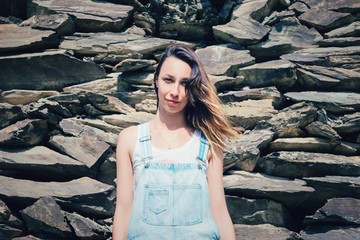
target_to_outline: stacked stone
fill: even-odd
[[[110,239],[115,202],[116,163],[115,158],[117,135],[122,129],[151,119],[156,111],[156,99],[153,87],[153,74],[161,53],[170,44],[180,42],[195,49],[217,89],[225,111],[242,134],[239,138],[230,141],[224,155],[224,181],[227,204],[239,239],[356,239],[360,233],[360,55],[360,3],[355,0],[276,0],[176,1],[114,0],[110,2],[37,0],[27,1],[5,1],[1,4],[0,45],[0,239]]]

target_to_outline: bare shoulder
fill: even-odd
[[[127,152],[130,156],[132,152],[137,138],[137,131],[138,127],[136,126],[131,126],[122,130],[119,134],[117,144],[117,151]]]

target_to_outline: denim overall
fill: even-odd
[[[211,212],[208,188],[206,176],[207,163],[206,156],[208,151],[209,145],[204,135],[201,133],[201,141],[198,156],[194,163],[162,163],[152,162],[152,154],[149,130],[149,123],[139,124],[140,138],[140,148],[144,165],[140,178],[135,191],[134,198],[129,225],[127,239],[131,240],[136,239],[146,240],[150,239],[159,240],[177,240],[181,239],[185,240],[220,239],[220,233],[218,228],[215,223]]]

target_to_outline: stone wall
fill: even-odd
[[[93,1],[18,0],[1,2],[0,37],[0,239],[110,239],[115,202],[115,151],[117,135],[124,128],[151,119],[156,111],[155,93],[152,88],[153,73],[162,52],[170,43],[179,42],[191,46],[200,57],[224,104],[225,111],[242,134],[240,138],[230,141],[224,155],[224,181],[227,204],[239,239],[357,239],[360,234],[360,12],[360,3],[356,0],[277,0],[173,1],[133,0]]]

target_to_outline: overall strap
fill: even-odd
[[[208,163],[207,160],[207,156],[208,150],[210,145],[203,132],[201,132],[200,143],[199,151],[198,154],[197,159],[199,164],[199,168],[203,167],[202,166],[206,167]]]
[[[147,122],[139,125],[139,130],[140,134],[139,138],[140,144],[140,148],[142,159],[146,168],[149,166],[150,161],[152,158],[151,144],[150,140],[151,140],[149,128],[149,122]]]

